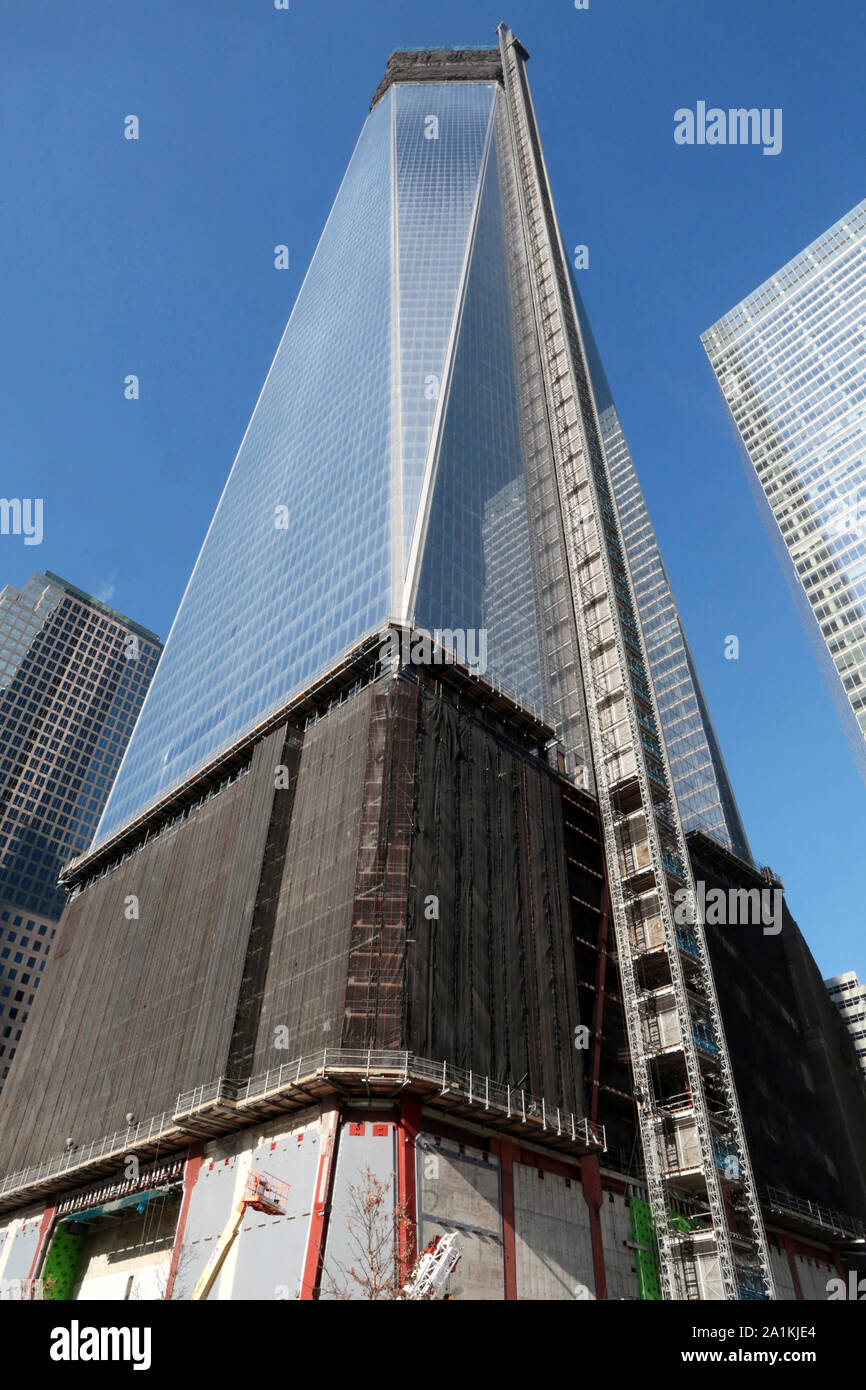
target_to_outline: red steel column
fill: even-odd
[[[29,1270],[28,1281],[33,1281],[43,1257],[47,1253],[48,1237],[52,1231],[56,1207],[48,1206],[43,1214],[39,1230],[36,1250]]]
[[[588,1208],[590,1224],[590,1234],[596,1299],[606,1300],[606,1275],[603,1244],[603,1237],[600,1216],[603,1199],[603,1193],[598,1154],[583,1156],[581,1160],[581,1174],[583,1193]]]
[[[514,1185],[513,1171],[515,1146],[508,1138],[490,1140],[490,1150],[499,1156],[503,1241],[504,1281],[505,1301],[516,1301],[518,1297],[517,1290]]]
[[[849,1298],[850,1294],[850,1283],[848,1275],[848,1271],[842,1262],[839,1253],[837,1249],[831,1248],[831,1255],[833,1262],[839,1276],[843,1281],[846,1287],[846,1302]],[[858,1297],[857,1289],[855,1289],[854,1298]]]
[[[407,1280],[417,1257],[417,1230],[418,1224],[416,1170],[416,1139],[422,1128],[421,1103],[418,1097],[407,1094],[402,1098],[396,1136],[397,1144],[397,1184],[399,1264],[401,1284]]]
[[[169,1301],[172,1297],[180,1258],[183,1236],[185,1231],[192,1194],[202,1163],[203,1144],[199,1143],[190,1145],[183,1175],[183,1195],[173,1245],[169,1271],[164,1298]]]
[[[794,1287],[795,1299],[798,1301],[804,1301],[804,1298],[796,1266],[795,1257],[795,1249],[794,1244],[789,1236],[781,1235],[781,1242],[786,1254],[791,1275]]]
[[[324,1255],[324,1248],[333,1182],[333,1174],[339,1133],[340,1113],[339,1104],[323,1108],[321,1127],[321,1148],[313,1199],[309,1232],[303,1270],[300,1297],[301,1301],[313,1301],[318,1291]]]

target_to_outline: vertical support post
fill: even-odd
[[[600,1213],[604,1197],[601,1179],[599,1158],[596,1154],[581,1157],[581,1175],[583,1195],[588,1208],[590,1225],[590,1237],[596,1298],[601,1301],[606,1299],[606,1274]]]
[[[397,1127],[397,1188],[399,1276],[401,1285],[407,1281],[417,1258],[418,1211],[416,1169],[416,1142],[422,1127],[421,1103],[418,1097],[405,1093],[401,1101],[399,1121]]]
[[[508,1138],[490,1140],[491,1151],[498,1154],[500,1170],[501,1209],[503,1237],[504,1284],[505,1301],[517,1301],[517,1296],[514,1184],[513,1169],[515,1146]]]
[[[164,1297],[166,1301],[172,1299],[178,1270],[182,1245],[192,1194],[202,1163],[203,1147],[201,1143],[191,1144],[184,1167],[182,1200],[173,1243],[169,1270]]]
[[[32,1281],[37,1275],[37,1270],[43,1265],[54,1227],[54,1221],[56,1210],[56,1206],[48,1206],[43,1214],[38,1234],[37,1247],[29,1271],[28,1280]]]
[[[321,1149],[312,1204],[310,1223],[303,1269],[300,1296],[301,1301],[313,1301],[318,1295],[324,1257],[324,1250],[331,1199],[340,1121],[340,1109],[337,1103],[323,1108],[321,1123]]]
[[[849,1272],[843,1264],[837,1249],[833,1248],[831,1252],[833,1262],[839,1276],[846,1285],[846,1301],[850,1296],[850,1289]],[[855,1289],[855,1297],[857,1296]]]
[[[794,1288],[794,1293],[796,1301],[804,1301],[804,1297],[797,1270],[795,1257],[796,1251],[794,1243],[789,1236],[784,1235],[780,1237],[782,1245],[785,1251]]]

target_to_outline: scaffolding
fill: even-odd
[[[564,251],[558,231],[524,69],[526,53],[504,24],[499,35],[517,202],[529,266],[542,396],[547,412],[585,696],[591,755],[601,816],[625,1016],[662,1293],[664,1298],[774,1298],[769,1256],[685,842],[633,596]],[[678,1198],[686,1193],[696,1202],[698,1214],[686,1223],[674,1215]],[[674,903],[684,901],[693,908],[686,932],[674,917]]]

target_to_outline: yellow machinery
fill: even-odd
[[[220,1236],[191,1295],[191,1301],[205,1300],[218,1275],[226,1257],[239,1231],[245,1212],[249,1208],[273,1215],[285,1214],[289,1184],[280,1181],[261,1171],[252,1171],[248,1176],[243,1196],[231,1216]]]

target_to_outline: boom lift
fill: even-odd
[[[222,1232],[199,1279],[191,1296],[191,1301],[200,1301],[206,1299],[221,1269],[225,1259],[238,1233],[244,1216],[248,1208],[273,1215],[281,1215],[285,1213],[290,1185],[280,1181],[261,1171],[249,1172],[243,1195]]]

